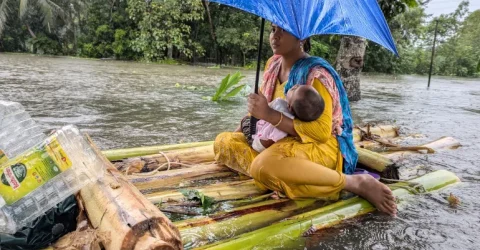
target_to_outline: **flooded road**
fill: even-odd
[[[236,71],[232,69],[211,69],[200,67],[150,64],[68,58],[41,57],[29,55],[0,54],[0,99],[21,102],[46,131],[68,124],[74,124],[90,135],[102,149],[120,148],[211,140],[220,132],[234,129],[246,111],[245,98],[239,97],[229,102],[218,104],[201,98],[214,94],[214,88],[224,76]],[[362,100],[351,105],[356,124],[372,122],[394,123],[401,127],[402,135],[421,134],[413,141],[417,144],[432,141],[443,136],[451,136],[459,140],[463,146],[456,150],[444,151],[434,155],[415,158],[405,164],[409,166],[423,165],[432,169],[446,169],[454,172],[462,179],[462,183],[436,193],[418,196],[414,201],[403,205],[397,219],[375,214],[350,221],[315,235],[309,238],[299,239],[298,248],[319,249],[478,249],[480,240],[480,80],[433,77],[431,87],[427,90],[427,78],[415,76],[364,76],[362,80]],[[444,198],[451,193],[455,195],[462,201],[458,208],[450,208]],[[247,76],[243,82],[253,85],[254,71],[242,71]]]

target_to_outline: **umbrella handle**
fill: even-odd
[[[255,94],[258,94],[259,88],[259,83],[260,73],[261,67],[260,69],[261,63],[261,55],[263,44],[263,40],[265,25],[265,20],[263,17],[261,21],[260,36],[258,48],[257,67],[255,84],[254,91]],[[258,119],[252,116],[250,122],[250,135],[252,136],[257,133],[256,132],[256,124],[258,120]]]

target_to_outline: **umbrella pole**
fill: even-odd
[[[261,68],[261,55],[263,44],[263,40],[265,24],[265,20],[263,17],[261,23],[260,36],[258,48],[257,67],[256,75],[255,88],[254,90],[256,94],[258,94],[259,80],[260,72]]]
[[[263,44],[263,40],[265,25],[265,20],[266,19],[262,18],[260,32],[260,36],[258,48],[257,67],[256,73],[256,77],[254,89],[254,93],[258,95],[259,82],[261,66],[261,55]],[[258,119],[252,116],[250,122],[250,136],[252,136],[257,133],[256,132],[256,124],[258,120]]]
[[[429,90],[431,78],[433,68],[433,64],[435,53],[435,49],[437,34],[438,24],[438,20],[436,20],[435,31],[433,44],[432,49],[431,61],[430,66],[428,81],[428,87],[427,87]]]

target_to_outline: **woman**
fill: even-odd
[[[248,111],[252,116],[275,125],[279,129],[291,135],[279,141],[259,154],[250,147],[239,128],[234,133],[228,132],[218,135],[214,145],[215,154],[217,162],[224,164],[233,169],[254,178],[259,187],[285,193],[290,199],[303,198],[320,198],[334,200],[339,198],[339,194],[342,189],[352,192],[367,199],[379,210],[393,216],[397,213],[394,195],[389,188],[369,175],[350,175],[354,170],[358,156],[353,144],[351,116],[347,96],[336,71],[321,58],[309,56],[305,51],[309,46],[308,39],[302,41],[275,25],[271,25],[270,44],[274,54],[267,63],[260,95],[250,94],[248,101]],[[267,103],[276,98],[284,98],[288,91],[294,91],[297,84],[312,85],[325,101],[325,111],[316,121],[304,122],[286,117],[269,107]]]

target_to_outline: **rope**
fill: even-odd
[[[155,169],[151,171],[147,172],[139,173],[132,173],[132,175],[141,176],[149,176],[154,174],[159,171],[162,171],[165,166],[167,166],[167,169],[164,171],[169,171],[172,163],[168,157],[164,152],[159,151],[160,154],[165,158],[167,162],[161,165]],[[177,162],[179,163],[173,163],[176,164],[186,167],[194,167],[194,165],[183,163]],[[130,165],[127,169],[126,173],[128,176],[128,171],[130,167]]]

